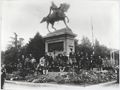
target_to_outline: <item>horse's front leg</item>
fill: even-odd
[[[50,33],[49,27],[49,23],[47,23],[47,28]]]
[[[54,24],[52,24],[52,28],[56,31],[56,27],[55,29]]]
[[[69,19],[66,15],[65,17],[67,18],[67,22],[69,22]]]
[[[67,28],[69,28],[67,24],[66,23],[65,18],[63,21]]]

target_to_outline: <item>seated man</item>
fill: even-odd
[[[41,57],[39,61],[40,67],[42,71],[42,74],[44,74],[45,64],[45,57]]]

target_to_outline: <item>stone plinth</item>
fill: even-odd
[[[76,36],[77,35],[73,33],[71,29],[67,28],[62,28],[64,29],[57,30],[53,32],[49,33],[44,37],[45,41],[45,52],[50,52],[54,54],[58,54],[61,53],[66,52],[67,56],[69,53],[71,48],[72,48],[74,52],[75,48],[74,43],[74,39]]]

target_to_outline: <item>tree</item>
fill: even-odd
[[[27,45],[27,54],[32,54],[34,58],[35,57],[37,60],[45,54],[45,43],[43,37],[37,32],[35,36],[34,37],[33,39],[32,37]]]
[[[98,64],[102,64],[99,58],[100,55],[102,58],[109,57],[110,55],[109,56],[110,52],[110,48],[109,50],[106,46],[102,45],[100,45],[99,41],[96,39],[94,44],[92,46],[92,44],[89,39],[90,38],[84,37],[83,37],[80,44],[79,45],[77,41],[75,41],[75,48],[76,50],[75,51],[80,53],[81,55],[84,59],[85,60],[83,60],[81,65],[83,65],[83,67],[86,67],[86,64],[88,68],[89,64],[88,64],[90,61],[91,55],[94,57],[92,57],[94,61],[92,65],[96,67],[100,65]],[[94,54],[93,56],[93,52],[94,50]],[[87,58],[89,59],[86,59]]]
[[[3,51],[1,51],[1,64],[3,64],[5,60],[5,52]]]
[[[17,49],[21,48],[23,44],[24,39],[22,38],[18,38],[18,34],[16,33],[14,33],[14,37],[11,37],[12,40],[9,42],[11,42],[8,47],[11,48],[11,47],[15,47]]]
[[[5,51],[5,57],[4,64],[8,65],[9,64],[13,64],[17,63],[16,57],[17,55],[17,50],[13,47],[11,47],[11,48]]]
[[[83,37],[81,41],[81,44],[79,44],[79,52],[82,52],[84,56],[87,54],[90,56],[92,52],[92,45],[89,39],[90,38],[84,37]]]
[[[7,49],[4,54],[4,59],[5,59],[3,63],[8,64],[17,64],[17,60],[19,55],[20,49],[22,48],[23,42],[24,39],[22,38],[18,38],[18,36],[15,32],[14,34],[14,37],[11,37],[12,40],[10,42],[10,44],[9,44]]]
[[[91,46],[91,43],[88,37],[83,37],[81,41],[81,45],[84,45],[88,47]]]
[[[109,49],[105,46],[104,45],[100,45],[98,40],[96,38],[94,46],[95,56],[98,56],[96,57],[101,56],[103,58],[111,56],[110,55],[110,49]]]

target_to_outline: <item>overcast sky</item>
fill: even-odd
[[[4,0],[4,1],[2,4],[2,22],[1,27],[2,32],[1,43],[2,48],[0,49],[5,50],[7,46],[11,40],[10,37],[14,35],[13,34],[15,31],[18,35],[20,37],[25,38],[24,43],[27,43],[29,40],[29,38],[34,38],[32,37],[38,32],[43,36],[45,36],[48,32],[46,28],[46,23],[40,23],[41,19],[45,16],[48,15],[50,4],[51,6],[51,1],[53,1],[59,6],[60,3],[63,2],[70,4],[70,7],[67,13],[66,14],[70,20],[70,21],[68,24],[68,25],[72,30],[73,32],[77,34],[77,36],[76,38],[80,41],[83,36],[85,36],[92,40],[91,25],[91,19],[93,24],[94,38],[96,38],[99,42],[100,40],[100,44],[103,44],[108,47],[112,48],[119,49],[119,40],[120,36],[119,27],[119,19],[120,21],[119,14],[119,2],[116,0],[115,1],[109,0]],[[65,26],[63,22],[58,22],[54,24],[57,29],[64,28]],[[51,31],[55,31],[53,30],[50,28]],[[92,16],[92,20],[91,18]]]

